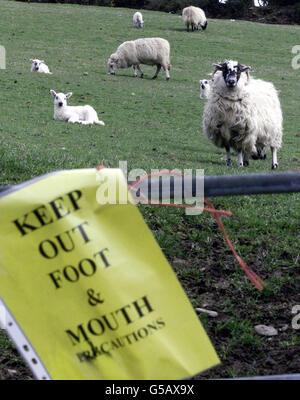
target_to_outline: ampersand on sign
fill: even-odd
[[[88,297],[89,297],[88,302],[91,306],[95,306],[96,305],[104,302],[104,300],[99,297],[101,297],[100,293],[94,293],[96,292],[92,289],[88,289],[87,291]]]

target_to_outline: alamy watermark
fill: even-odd
[[[198,169],[194,170],[190,169],[178,170],[180,169],[164,170],[152,169],[150,172],[143,169],[136,169],[128,170],[126,161],[119,161],[119,168],[123,173],[126,180],[129,184],[130,192],[129,196],[127,187],[118,182],[117,175],[113,173],[110,168],[105,168],[97,171],[97,182],[100,184],[96,194],[96,198],[98,203],[103,205],[108,204],[126,204],[129,202],[135,204],[160,204],[187,205],[185,211],[187,215],[198,215],[203,212],[204,200],[204,169]]]
[[[5,47],[0,45],[0,69],[6,69],[6,52]]]
[[[294,305],[292,309],[292,314],[296,314],[294,318],[293,316],[292,323],[292,328],[295,329],[300,329],[300,305]]]
[[[295,57],[293,57],[292,62],[292,67],[295,71],[296,70],[300,68],[300,45],[295,45],[292,49],[292,54],[295,54]]]

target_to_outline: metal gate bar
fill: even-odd
[[[284,172],[282,173],[258,174],[228,175],[220,176],[204,176],[204,197],[210,197],[240,195],[268,194],[285,193],[291,193],[300,192],[300,172]],[[174,184],[175,180],[182,180],[182,193],[184,193],[184,188],[188,186],[193,189],[191,190],[192,196],[196,196],[196,189],[200,186],[203,181],[203,177],[185,177],[184,179],[177,177],[169,176],[170,182],[170,200],[174,199],[175,186]],[[163,178],[161,177],[149,177],[142,181],[140,185],[146,187],[148,184],[148,197],[150,197],[154,190],[158,195],[161,199],[162,191],[162,184]],[[13,186],[0,186],[0,192],[4,192]],[[14,185],[14,189],[18,190],[18,185]],[[129,186],[134,182],[128,181]]]

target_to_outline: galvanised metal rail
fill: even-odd
[[[284,172],[282,173],[260,174],[230,175],[218,176],[204,176],[204,197],[210,197],[240,195],[268,194],[285,193],[291,193],[300,192],[300,172]],[[184,187],[187,186],[192,189],[191,192],[193,197],[196,196],[196,189],[202,181],[201,177],[184,178],[169,176],[170,182],[170,200],[174,199],[175,180],[182,180],[182,193],[184,193]],[[161,176],[145,178],[139,185],[144,188],[148,187],[147,193],[149,198],[155,194],[161,198],[162,192],[162,186],[163,178]],[[0,193],[12,188],[18,190],[18,185],[13,186],[0,186]],[[134,182],[130,181],[129,185]]]

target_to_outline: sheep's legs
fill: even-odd
[[[166,80],[169,80],[170,78],[169,70],[170,66],[169,68],[168,65],[164,66],[163,64],[163,68],[166,74]]]
[[[161,69],[161,65],[159,65],[161,64],[157,65],[157,69],[155,74],[152,79],[156,79],[158,75],[158,73],[159,73]]]
[[[139,65],[137,65],[137,68],[140,73],[140,78],[143,78],[143,73]]]
[[[237,157],[239,166],[247,166],[245,167],[249,166],[249,155],[244,153],[243,151],[239,151]]]
[[[249,166],[249,155],[243,154],[243,165],[245,166]]]
[[[134,73],[134,77],[137,77],[137,70],[139,71],[141,75],[140,76],[142,79],[143,77],[143,73],[139,65],[133,65]]]
[[[225,147],[226,151],[226,164],[227,166],[231,166],[232,164],[232,162],[230,152],[230,147]]]
[[[80,124],[81,122],[78,118],[77,116],[72,116],[74,117],[70,117],[67,122],[69,123],[73,123],[73,124],[77,123]]]
[[[237,158],[238,162],[239,167],[240,166],[243,166],[244,165],[243,160],[243,153],[244,152],[240,151],[239,150]]]
[[[272,157],[272,169],[276,169],[278,168],[277,153],[277,149],[273,147],[271,147]]]

